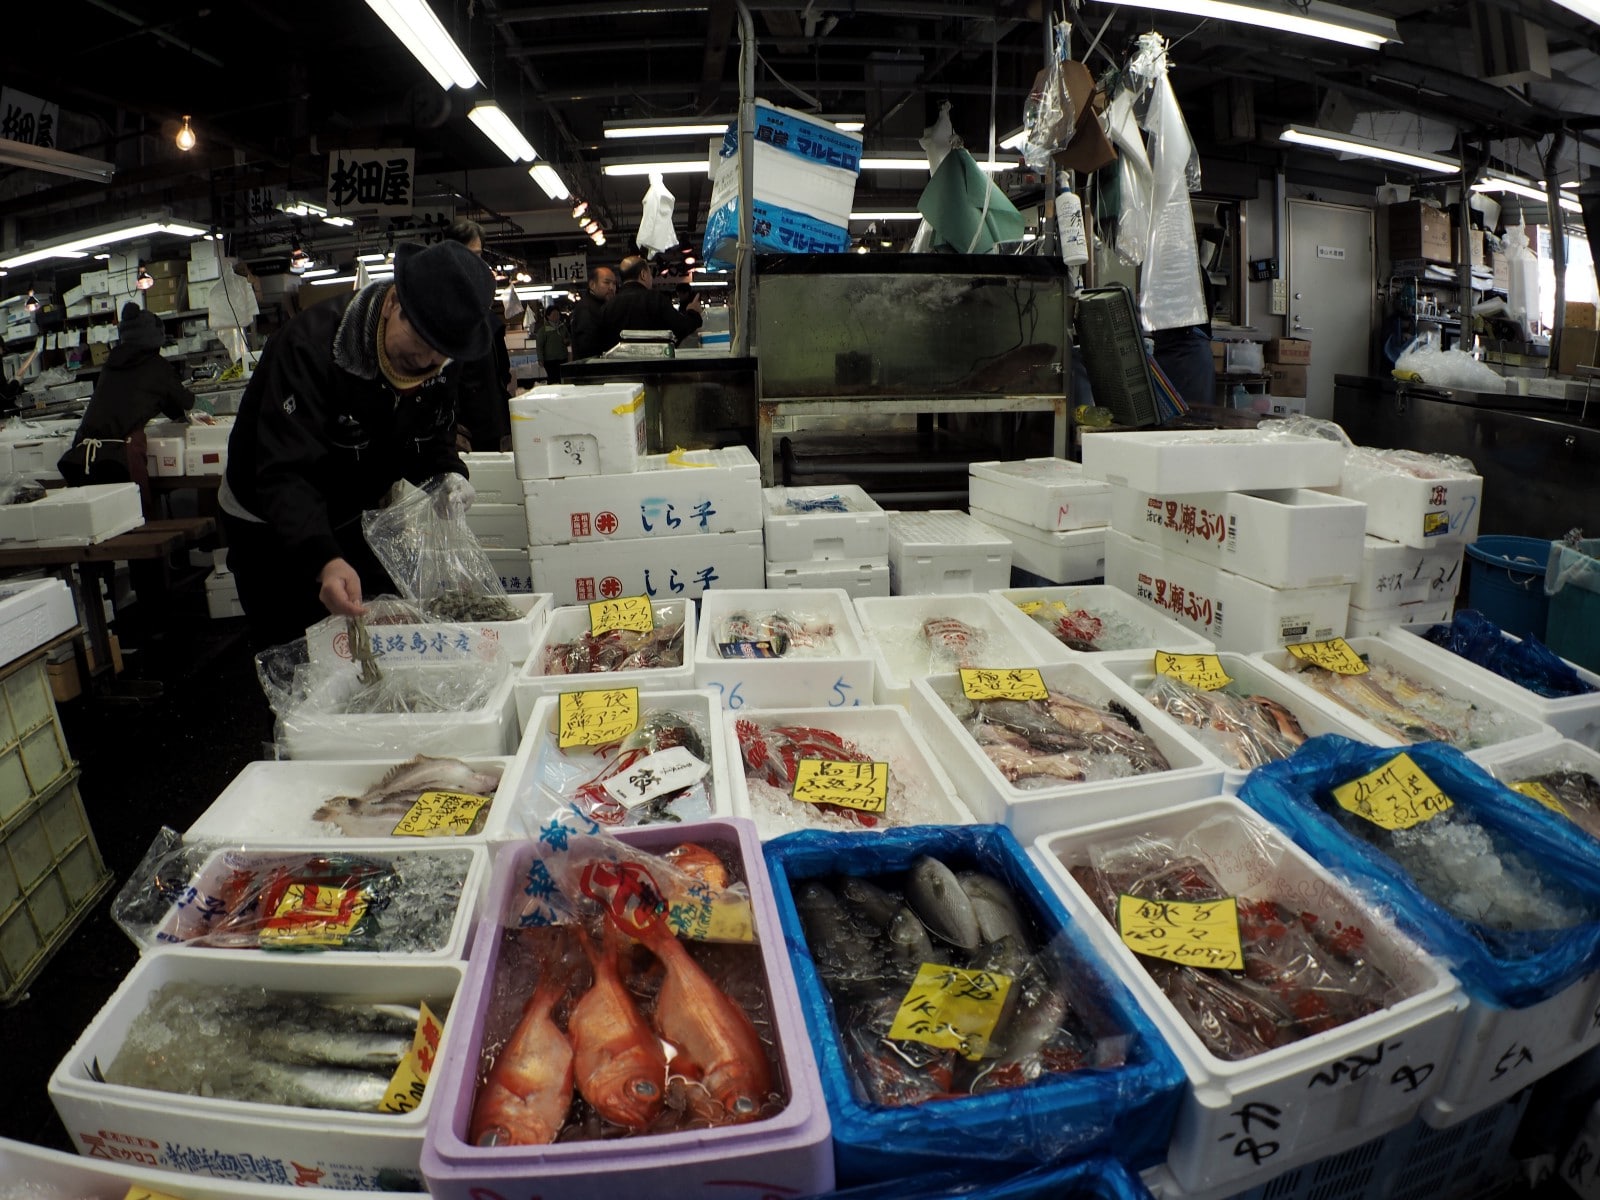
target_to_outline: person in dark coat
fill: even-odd
[[[490,331],[489,352],[485,357],[461,366],[458,421],[465,428],[472,452],[498,452],[510,449],[510,418],[508,401],[512,390],[512,372],[506,340],[506,324],[498,313],[491,311],[487,319]],[[450,227],[445,236],[464,245],[481,259],[484,246],[484,230],[476,221],[460,220]]]
[[[600,355],[615,342],[604,342],[604,314],[606,306],[618,290],[617,272],[611,266],[597,266],[592,271],[587,292],[574,306],[569,325],[572,361]]]
[[[654,273],[649,260],[641,256],[632,256],[623,260],[620,271],[623,282],[616,295],[607,305],[602,320],[602,353],[619,343],[621,332],[632,330],[667,330],[680,340],[696,332],[702,323],[698,295],[682,310],[677,309],[668,295],[653,290]]]

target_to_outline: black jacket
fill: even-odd
[[[119,345],[112,349],[102,369],[87,409],[74,437],[73,446],[87,439],[99,439],[109,443],[119,442],[159,415],[181,421],[194,404],[194,396],[181,383],[174,367],[160,356],[157,349]],[[116,456],[121,447],[108,447],[100,451]]]
[[[491,332],[491,351],[484,358],[461,364],[458,402],[460,423],[470,431],[472,448],[477,452],[499,452],[503,439],[510,436],[510,420],[507,387],[511,378],[509,355],[505,340],[506,326],[499,316],[491,313],[488,319]]]
[[[616,339],[605,341],[604,321],[607,303],[592,292],[587,292],[574,306],[569,327],[571,343],[571,358],[575,360],[593,357],[603,353],[615,343]]]
[[[667,293],[654,291],[635,280],[623,284],[605,308],[602,322],[603,342],[599,352],[604,352],[617,344],[624,330],[669,330],[680,340],[697,331],[702,326],[699,311],[677,309]]]
[[[256,371],[246,389],[230,440],[223,507],[229,511],[229,500],[266,523],[286,545],[288,571],[315,576],[328,561],[343,556],[336,533],[359,540],[361,511],[377,507],[391,486],[402,478],[418,484],[441,472],[468,474],[453,444],[460,363],[449,363],[442,372],[407,394],[399,393],[380,375],[376,353],[378,319],[389,284],[379,282],[351,296],[312,306],[269,340]]]

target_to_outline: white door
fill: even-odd
[[[1313,343],[1306,390],[1308,415],[1332,418],[1335,374],[1369,374],[1375,328],[1376,274],[1372,210],[1305,200],[1288,200],[1288,312],[1285,322],[1285,336],[1308,338]]]

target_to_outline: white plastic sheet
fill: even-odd
[[[1151,235],[1141,276],[1140,307],[1145,326],[1152,331],[1206,324],[1209,317],[1200,278],[1198,250],[1189,193],[1200,185],[1195,150],[1167,74],[1166,43],[1157,33],[1142,34],[1131,70],[1137,84],[1151,90],[1143,125],[1147,132],[1153,182]]]

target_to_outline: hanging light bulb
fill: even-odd
[[[139,290],[144,291],[148,290],[154,286],[154,279],[147,270],[141,266],[138,271],[136,282],[136,286]]]
[[[579,220],[584,216],[587,211],[589,206],[587,200],[581,200],[574,205],[571,211],[572,219]]]
[[[606,245],[606,238],[604,232],[597,232],[592,238],[593,244],[598,247]]]
[[[312,265],[310,256],[296,244],[292,250],[289,261],[289,268],[292,273],[298,274],[303,272]]]
[[[175,144],[180,151],[186,152],[192,150],[196,144],[196,135],[190,125],[190,116],[186,114],[183,118],[183,123],[175,138]]]
[[[27,311],[32,312],[37,312],[40,306],[35,294],[34,288],[30,287],[27,292],[26,307]]]
[[[586,219],[581,222],[581,227],[586,234],[592,235],[599,227],[597,222],[592,219]]]

